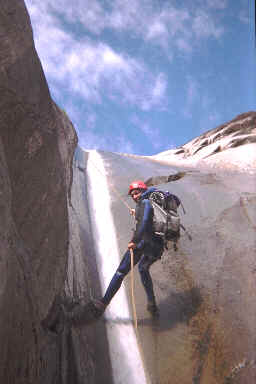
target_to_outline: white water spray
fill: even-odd
[[[99,274],[101,282],[102,294],[104,294],[109,283],[120,262],[119,252],[117,242],[117,238],[111,211],[111,200],[103,161],[99,154],[95,151],[90,151],[87,165],[88,181],[89,201],[91,213],[93,234]],[[110,353],[110,357],[112,365],[114,382],[116,384],[132,384],[136,383],[147,384],[146,376],[139,351],[135,332],[131,323],[124,324],[123,321],[131,318],[126,293],[123,285],[117,293],[111,302],[105,313],[108,320],[106,324]],[[121,318],[122,321],[118,323]]]

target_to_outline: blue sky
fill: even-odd
[[[77,131],[80,145],[85,149],[99,149],[109,151],[142,155],[152,155],[182,145],[204,132],[230,120],[240,113],[256,110],[255,41],[254,0],[68,0],[25,0],[31,18],[36,48],[44,69],[52,97],[60,107],[67,112]]]

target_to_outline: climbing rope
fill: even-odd
[[[138,327],[138,326],[136,310],[135,300],[134,291],[134,258],[134,254],[132,249],[130,249],[131,268],[131,292],[132,302],[133,314],[133,318],[136,331]]]

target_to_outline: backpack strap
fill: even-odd
[[[182,205],[183,213],[186,214],[186,212],[182,202],[180,200],[181,207]]]
[[[183,210],[183,213],[186,214],[186,212],[182,202],[181,201],[179,197],[174,194],[170,193],[169,192],[169,196],[176,201],[178,208],[180,204]]]
[[[184,231],[188,237],[190,241],[192,241],[192,237],[188,232],[184,226],[184,225],[180,223],[180,226]]]

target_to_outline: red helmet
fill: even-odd
[[[146,184],[143,181],[139,180],[140,181],[135,181],[130,184],[128,194],[129,195],[131,194],[132,190],[139,189],[144,190],[148,189],[147,188]]]

